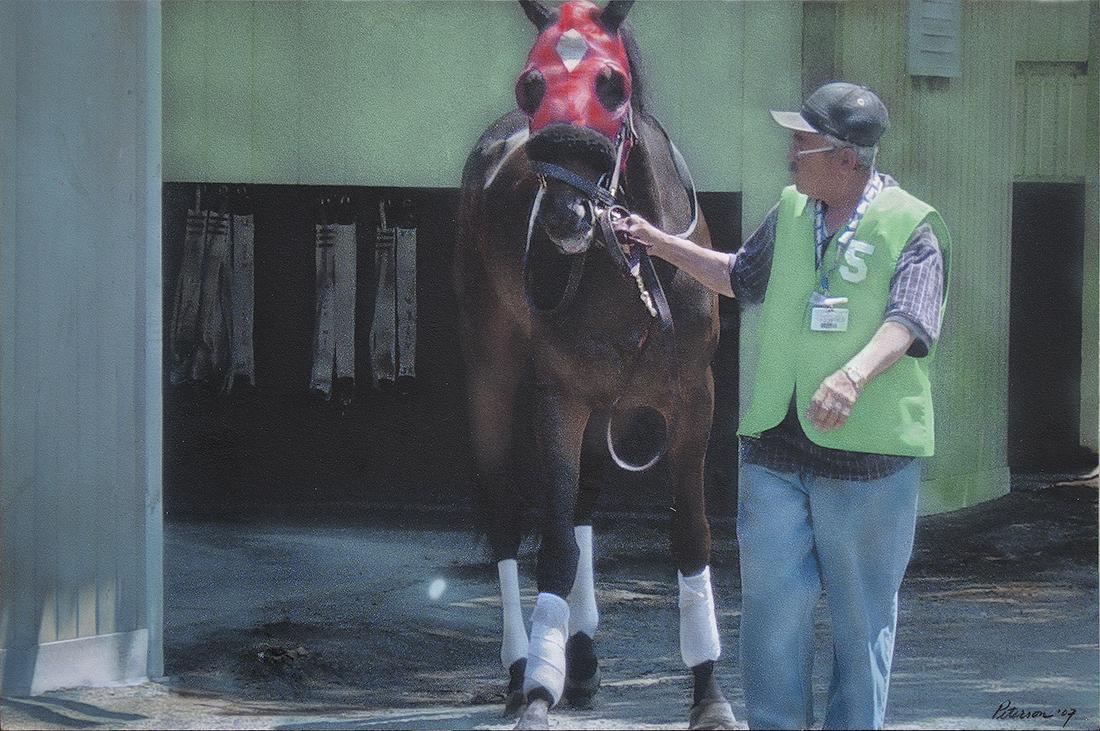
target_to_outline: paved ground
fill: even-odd
[[[0,724],[5,729],[303,729],[510,728],[513,722],[500,716],[503,679],[498,657],[499,608],[493,570],[485,565],[483,547],[471,532],[432,529],[417,523],[357,519],[349,510],[341,518],[171,523],[166,526],[166,677],[134,687],[65,690],[32,698],[3,698]],[[1017,479],[1009,496],[965,510],[920,519],[916,550],[902,593],[901,615],[887,727],[910,729],[1096,729],[1100,724],[1100,649],[1098,645],[1097,488],[1053,485],[1053,476]],[[597,575],[602,617],[597,642],[605,679],[593,710],[554,709],[552,728],[685,728],[690,684],[677,654],[675,584],[661,525],[650,517],[605,515],[597,529]],[[739,601],[733,526],[718,522],[713,564],[725,654],[718,674],[739,718],[744,716],[736,649]],[[818,709],[823,704],[825,653],[817,661]],[[533,548],[527,546],[522,571],[530,575]],[[828,622],[820,612],[819,637],[827,642]]]

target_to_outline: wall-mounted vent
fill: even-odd
[[[911,76],[942,77],[952,78],[961,76],[961,0],[910,0],[908,23],[909,29],[908,72]]]

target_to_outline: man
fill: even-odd
[[[794,180],[758,229],[735,254],[709,251],[657,229],[636,215],[616,223],[625,246],[639,244],[687,272],[714,291],[751,304],[760,303],[759,358],[751,401],[738,429],[741,436],[737,526],[742,578],[741,650],[748,723],[753,728],[807,728],[813,723],[811,667],[814,648],[813,611],[824,590],[832,623],[834,657],[824,728],[881,728],[884,719],[897,616],[897,594],[912,551],[920,470],[916,458],[932,455],[934,430],[928,368],[939,333],[946,290],[949,237],[940,215],[874,167],[878,141],[889,125],[887,110],[874,93],[853,83],[831,82],[809,94],[800,112],[771,112],[776,122],[792,132],[788,163]]]

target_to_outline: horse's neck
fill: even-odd
[[[690,202],[674,163],[668,138],[657,120],[648,115],[635,113],[635,123],[636,142],[631,150],[627,168],[628,172],[624,185],[629,192],[632,207],[662,229],[675,233],[686,228],[690,221]]]

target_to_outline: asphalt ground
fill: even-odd
[[[487,564],[484,544],[469,530],[446,530],[411,518],[383,519],[383,511],[349,507],[345,510],[230,521],[167,522],[165,553],[165,677],[127,687],[67,689],[29,698],[2,698],[0,724],[5,729],[507,729],[515,723],[502,715],[503,672],[499,661],[499,609],[494,568]],[[1098,611],[1097,488],[1093,485],[1056,485],[1070,476],[1018,476],[1009,495],[965,510],[920,518],[913,558],[903,586],[887,727],[899,729],[1097,729],[1100,725],[1100,615]],[[592,709],[553,709],[551,728],[618,729],[686,728],[691,683],[677,652],[676,580],[661,522],[649,516],[602,514],[596,524],[597,590],[602,620],[595,640],[604,679]],[[737,653],[739,602],[736,543],[730,522],[716,521],[712,567],[724,653],[716,672],[739,720],[745,715]],[[820,717],[827,683],[829,627],[823,604],[817,618],[816,709]],[[527,610],[533,605],[534,546],[526,543],[520,561]]]

